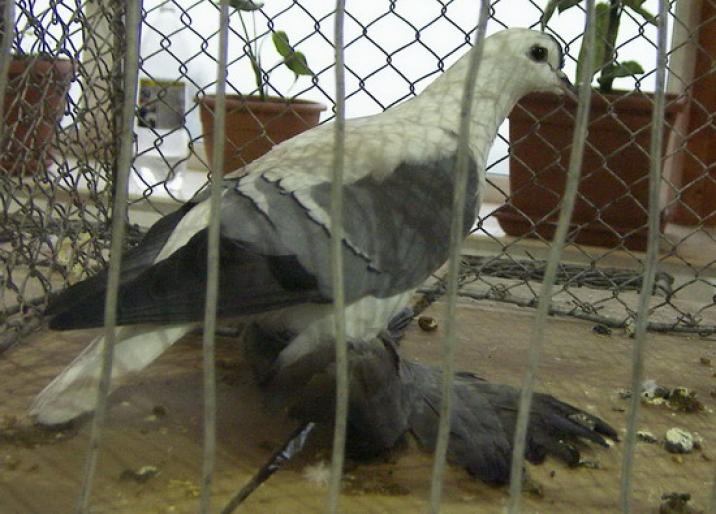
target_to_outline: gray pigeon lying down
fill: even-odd
[[[351,346],[353,390],[351,418],[372,446],[389,447],[408,429],[428,448],[434,443],[440,378],[435,370],[400,359],[392,346],[378,336],[424,281],[447,260],[461,101],[468,63],[464,56],[418,95],[378,115],[346,121],[344,248],[347,337]],[[267,347],[262,373],[265,384],[306,383],[307,391],[333,360],[334,329],[330,258],[330,198],[333,156],[333,128],[326,123],[278,145],[267,154],[224,178],[221,207],[219,316],[223,323],[236,320],[250,324]],[[184,335],[201,325],[205,305],[208,193],[205,189],[177,210],[155,223],[139,245],[123,255],[118,302],[118,320],[112,377],[113,388],[144,368]],[[474,225],[485,183],[485,162],[497,130],[518,99],[531,92],[544,91],[560,94],[572,87],[562,71],[563,51],[552,36],[525,29],[509,29],[486,38],[483,57],[476,82],[471,124],[464,234]],[[503,483],[508,475],[510,443],[514,422],[517,391],[485,382],[468,373],[456,376],[457,404],[451,447],[451,458],[485,480]],[[104,337],[99,336],[37,396],[29,412],[42,424],[64,423],[94,408]],[[547,396],[538,396],[534,404],[528,456],[535,461],[549,451],[573,460],[574,455],[559,441],[579,437],[603,444],[601,434],[614,437],[612,429],[594,417],[586,426],[569,419],[580,412]],[[106,271],[70,287],[47,306],[51,329],[63,330],[102,327],[107,277]]]
[[[354,458],[373,458],[398,447],[406,436],[412,436],[425,451],[433,451],[436,443],[441,393],[441,370],[400,357],[396,348],[402,329],[412,317],[406,307],[377,339],[366,344],[355,341],[350,344],[350,389],[347,450]],[[510,386],[490,383],[470,372],[458,372],[454,380],[455,396],[447,458],[454,465],[464,468],[475,477],[492,484],[503,484],[509,481],[512,444],[520,391]],[[265,390],[271,406],[284,411],[302,422],[331,423],[334,416],[335,394],[335,369],[333,357],[328,351],[317,356],[300,371],[275,376],[273,362],[292,337],[286,334],[269,334],[256,325],[250,325],[243,333],[245,354],[258,382]],[[608,447],[606,438],[618,440],[615,430],[602,420],[547,395],[536,393],[533,401],[525,457],[532,463],[541,463],[549,453],[573,467],[580,462],[580,452],[574,444],[583,439]]]

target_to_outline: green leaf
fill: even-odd
[[[257,10],[263,7],[264,3],[260,1],[256,0],[229,0],[229,5],[235,9],[241,11],[248,12]],[[214,1],[218,4],[218,0]]]
[[[272,40],[275,47],[278,53],[285,59],[289,58],[294,52],[294,51],[290,44],[289,39],[285,31],[277,31],[272,34]]]
[[[297,75],[295,76],[304,75],[313,76],[314,74],[310,68],[308,67],[307,60],[304,54],[298,51],[295,51],[289,56],[284,60],[284,64],[292,71]]]
[[[621,63],[611,64],[603,70],[600,78],[600,82],[603,80],[612,80],[618,78],[636,75],[640,75],[644,73],[644,71],[641,65],[635,61],[626,61]]]
[[[559,13],[563,13],[562,12],[579,4],[583,0],[561,0],[558,5],[557,8]]]
[[[656,26],[658,25],[658,21],[657,17],[639,5],[630,5],[631,2],[627,2],[627,6],[633,11],[638,14],[646,21],[651,24]]]
[[[272,34],[272,40],[277,51],[284,59],[284,65],[286,66],[298,76],[301,75],[308,75],[313,76],[314,74],[308,66],[306,57],[303,53],[295,51],[290,44],[287,34],[283,31],[277,31]]]
[[[540,20],[543,31],[546,25],[549,20],[553,15],[556,8],[560,14],[561,13],[566,10],[579,4],[582,0],[550,0],[545,7],[543,11],[543,14],[540,19]]]

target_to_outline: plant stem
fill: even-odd
[[[265,94],[263,82],[262,72],[256,50],[252,48],[250,36],[242,14],[240,10],[237,10],[240,19],[246,42],[245,46],[247,55],[250,60],[251,65],[254,75],[259,96],[262,101],[265,100]]]
[[[610,0],[610,4],[605,45],[605,50],[603,56],[603,61],[600,65],[601,73],[598,81],[600,85],[599,88],[602,93],[607,93],[612,91],[613,78],[604,78],[603,74],[607,67],[614,64],[616,43],[619,29],[620,19],[623,7],[622,0]]]

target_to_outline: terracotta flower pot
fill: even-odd
[[[611,94],[605,97],[594,93],[591,104],[589,130],[578,193],[570,232],[578,243],[616,248],[620,243],[630,249],[642,250],[646,247],[650,134],[653,104],[651,95],[634,93],[629,95]],[[521,100],[509,116],[511,149],[510,168],[510,199],[495,213],[500,225],[508,235],[553,238],[559,213],[554,211],[564,192],[576,110],[576,101],[549,94],[532,94]],[[669,96],[667,100],[664,146],[665,151],[670,129],[678,113],[683,110],[686,101]]]
[[[74,76],[74,62],[66,59],[31,56],[12,57],[9,68],[7,88],[4,99],[4,122],[6,128],[0,150],[0,172],[14,174],[31,174],[44,172],[52,161],[51,152],[55,136],[57,124],[65,112],[70,84]]]
[[[287,100],[271,97],[264,102],[257,97],[245,97],[238,95],[226,95],[226,141],[224,151],[224,173],[228,173],[240,168],[268,152],[275,145],[317,125],[322,111],[326,110],[326,106],[319,103],[301,100]],[[213,126],[215,103],[215,95],[206,95],[196,100],[199,104],[207,159],[211,163],[213,152]]]

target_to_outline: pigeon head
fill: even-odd
[[[527,29],[516,28],[501,31],[486,39],[485,51],[489,53],[493,59],[510,59],[509,67],[514,71],[516,80],[522,81],[525,92],[542,91],[560,94],[564,93],[575,94],[576,90],[563,71],[564,61],[564,54],[560,44],[554,36],[545,33]]]

